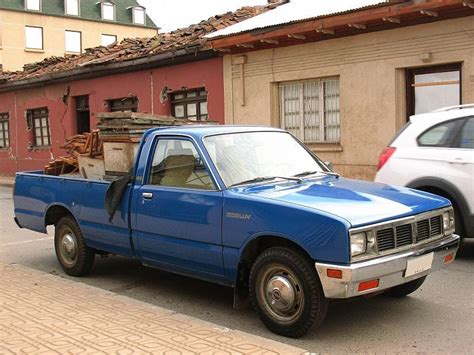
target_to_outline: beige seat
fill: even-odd
[[[170,150],[169,155],[164,161],[162,172],[158,174],[159,181],[158,184],[162,186],[180,187],[184,187],[194,170],[195,160],[191,150],[185,149],[180,150],[176,149],[177,150]]]

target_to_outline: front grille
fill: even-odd
[[[430,238],[430,232],[429,221],[430,220],[427,219],[417,222],[417,240],[418,242]]]
[[[377,243],[378,249],[379,251],[383,251],[395,248],[394,232],[392,228],[387,228],[389,229],[385,229],[377,231]]]
[[[404,246],[416,244],[416,243],[438,236],[442,234],[442,216],[440,215],[434,217],[428,218],[411,223],[401,224],[395,227],[384,228],[376,231],[377,251],[382,252]]]
[[[410,224],[405,224],[407,225],[403,225],[396,227],[396,243],[397,247],[413,244],[413,236],[412,225]]]
[[[438,235],[442,233],[442,218],[441,216],[431,217],[430,222],[431,236]]]

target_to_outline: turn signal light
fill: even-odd
[[[371,289],[377,288],[379,285],[379,279],[375,279],[375,280],[366,281],[359,283],[358,290],[360,292],[365,291]]]
[[[451,253],[447,255],[444,258],[444,264],[448,264],[452,262],[454,259],[454,253]]]
[[[334,269],[327,269],[327,276],[330,278],[342,279],[342,270]]]

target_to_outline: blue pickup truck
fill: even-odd
[[[459,237],[454,234],[454,216],[450,201],[435,195],[410,189],[342,178],[335,173],[292,135],[279,129],[229,126],[189,126],[151,129],[145,133],[140,144],[133,173],[111,183],[65,176],[47,176],[39,172],[17,173],[14,193],[15,219],[19,227],[45,233],[48,225],[55,225],[55,251],[61,266],[68,275],[81,276],[90,273],[96,254],[116,254],[137,258],[145,265],[234,287],[234,305],[239,308],[251,301],[263,323],[274,332],[291,337],[300,337],[312,327],[323,323],[330,299],[342,299],[383,292],[396,297],[408,295],[420,287],[428,274],[452,262],[459,246]]]

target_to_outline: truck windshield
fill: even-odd
[[[280,178],[300,176],[305,176],[325,171],[315,158],[300,145],[290,134],[283,132],[246,132],[209,136],[204,139],[204,144],[214,164],[226,186],[229,187],[249,182],[270,181],[269,177]]]

